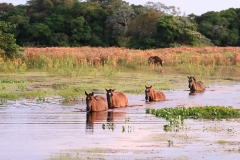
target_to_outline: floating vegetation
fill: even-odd
[[[204,106],[190,107],[186,107],[182,106],[182,107],[169,108],[153,109],[149,109],[151,108],[146,109],[146,113],[155,115],[156,117],[160,117],[165,118],[168,122],[169,120],[169,124],[165,125],[164,126],[164,131],[168,132],[169,131],[173,132],[171,131],[177,132],[181,129],[184,129],[184,119],[190,119],[188,118],[199,119],[220,119],[239,118],[240,116],[240,109],[236,109],[230,106],[227,107],[223,106]]]
[[[41,97],[39,97],[36,99],[37,103],[44,103],[46,101],[45,98]]]
[[[125,126],[122,126],[122,132],[125,132]]]
[[[125,123],[130,121],[130,118],[128,117],[125,118]]]
[[[151,114],[149,113],[153,114],[158,117],[166,118],[166,120],[169,120],[171,118],[177,118],[175,117],[180,116],[184,119],[190,118],[197,119],[221,119],[236,118],[240,118],[240,109],[237,109],[230,106],[227,107],[223,106],[204,106],[190,107],[186,107],[182,106],[182,107],[169,108],[153,109],[148,108],[146,111],[146,113]]]
[[[168,147],[173,146],[173,140],[167,140],[168,142],[168,146],[170,146]]]
[[[116,128],[115,124],[111,122],[111,123],[104,124],[103,122],[102,127],[102,129],[105,130],[106,128],[106,127],[110,130],[114,131],[115,127]]]

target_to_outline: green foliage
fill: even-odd
[[[197,32],[197,27],[195,23],[190,22],[187,18],[178,16],[179,17],[175,17],[170,15],[164,15],[159,18],[156,24],[157,29],[156,38],[158,40],[157,47],[170,47],[174,44],[186,45],[195,46],[200,46],[201,44],[201,33]]]
[[[230,9],[221,11],[219,12],[208,12],[198,17],[196,17],[196,21],[198,25],[198,31],[200,32],[212,41],[214,45],[223,46],[236,46],[240,44],[239,41],[239,34],[238,30],[240,23],[240,18],[238,14],[239,13],[239,9],[235,9],[231,8]]]
[[[240,109],[235,109],[231,106],[227,107],[223,106],[207,106],[201,107],[203,106],[191,107],[186,107],[181,107],[169,108],[153,109],[147,108],[146,111],[147,114],[152,114],[156,116],[157,117],[161,117],[166,119],[166,120],[170,123],[163,126],[163,130],[167,132],[177,132],[184,128],[184,119],[192,118],[195,119],[221,119],[226,118],[224,119],[233,118],[239,118],[240,116]]]
[[[200,16],[190,15],[187,17],[182,15],[179,9],[173,6],[167,6],[159,2],[148,2],[144,5],[130,5],[126,2],[121,0],[101,1],[92,0],[88,1],[62,0],[29,0],[26,5],[21,5],[15,6],[1,2],[0,7],[0,21],[9,22],[17,27],[7,27],[8,29],[6,37],[9,42],[3,40],[1,48],[6,57],[11,58],[15,56],[19,46],[35,46],[39,47],[54,46],[84,46],[105,47],[112,46],[125,47],[137,49],[151,49],[167,47],[192,46],[212,45],[223,46],[240,46],[239,32],[240,20],[239,9],[232,8],[218,12],[208,12]],[[3,42],[9,44],[5,48]]]
[[[29,35],[30,40],[34,42],[34,44],[38,45],[42,45],[46,44],[47,40],[47,38],[51,35],[51,31],[49,27],[49,26],[46,25],[42,23],[34,23],[36,24],[32,24],[27,30],[27,34]]]
[[[19,51],[19,47],[16,43],[16,40],[14,39],[14,35],[8,32],[13,28],[16,26],[8,22],[0,21],[0,55],[5,58],[6,57],[11,59],[17,56],[17,52]]]
[[[148,108],[146,111],[146,113],[151,114],[149,113],[156,115],[154,116],[159,117],[166,118],[166,120],[180,116],[185,119],[188,118],[200,119],[198,118],[206,119],[213,119],[218,118],[216,119],[229,118],[239,118],[240,116],[240,109],[236,109],[230,106],[227,107],[223,106],[204,106],[190,107],[186,107],[182,106],[184,107],[166,108],[156,109],[152,109]]]
[[[59,90],[58,93],[63,99],[64,97],[64,102],[78,101],[78,97],[85,92],[83,90],[85,89],[78,89],[74,87],[68,87],[65,89]]]

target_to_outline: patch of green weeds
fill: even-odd
[[[5,99],[9,99],[14,100],[20,98],[20,97],[19,93],[15,93],[12,92],[8,93],[0,93],[0,98]]]
[[[171,146],[173,146],[173,140],[167,140],[169,148]]]
[[[212,119],[231,118],[239,118],[240,116],[240,109],[233,108],[232,106],[224,107],[226,106],[202,106],[190,107],[186,107],[182,106],[182,107],[169,108],[153,109],[149,109],[151,108],[146,109],[146,113],[150,113],[153,114],[158,117],[162,117],[168,119],[172,117],[181,116],[185,119],[188,118],[192,118],[196,119],[200,118],[205,119]]]
[[[45,98],[39,97],[36,99],[37,103],[44,103],[45,102]]]
[[[25,98],[29,99],[39,97],[45,97],[47,93],[46,91],[42,90],[39,91],[35,90],[34,91],[30,91],[19,93],[19,96]]]
[[[81,96],[84,92],[81,90],[76,89],[78,88],[72,87],[66,87],[68,88],[59,91],[58,93],[60,96],[64,98],[64,102],[69,102],[78,101],[80,94]]]
[[[125,132],[125,126],[122,126],[122,132]]]
[[[97,148],[94,148],[90,149],[86,149],[86,152],[89,153],[104,153],[106,151],[103,149]]]
[[[52,88],[56,90],[66,89],[68,87],[67,84],[68,83],[64,83],[60,84],[52,84]]]
[[[26,85],[27,84],[18,84],[17,87],[19,89],[22,91],[23,91],[27,88]]]
[[[127,132],[133,132],[134,130],[134,126],[126,125],[128,126],[122,126],[122,132],[126,132],[126,128],[127,128]],[[130,122],[130,118],[128,117],[125,118],[125,123],[126,123]]]
[[[15,80],[3,79],[4,80],[0,80],[0,83],[24,83],[26,81],[19,80]]]
[[[116,127],[114,123],[113,122],[109,122],[111,123],[102,124],[102,129],[105,130],[107,128],[110,130],[114,131]]]
[[[230,106],[227,107],[223,106],[209,106],[187,107],[181,106],[183,107],[167,108],[155,109],[147,108],[146,111],[147,114],[152,114],[156,116],[156,117],[160,117],[165,118],[168,122],[169,120],[169,124],[165,125],[164,126],[164,131],[174,131],[176,132],[183,128],[184,123],[184,119],[192,118],[195,119],[218,119],[239,118],[240,116],[240,109],[237,109]]]

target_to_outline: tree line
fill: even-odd
[[[170,47],[176,47],[184,45],[189,46],[216,45],[214,46],[240,46],[239,32],[240,26],[240,8],[236,9],[232,8],[218,12],[208,12],[198,16],[193,14],[187,15],[181,13],[180,9],[173,6],[167,6],[159,2],[158,3],[148,2],[144,5],[132,5],[122,0],[89,0],[85,1],[73,0],[30,0],[24,5],[14,5],[10,3],[0,3],[0,48],[5,51],[9,46],[5,43],[11,42],[16,38],[16,44],[20,46],[43,47],[55,47],[59,46],[70,47],[90,46],[95,47],[109,47],[113,46],[130,48],[135,49],[150,49]],[[10,49],[16,49],[13,43]],[[6,38],[10,35],[13,37]]]

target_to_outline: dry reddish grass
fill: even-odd
[[[63,60],[68,57],[74,58],[76,64],[87,62],[97,66],[104,61],[110,60],[116,64],[119,59],[124,59],[128,63],[145,64],[149,56],[157,55],[163,59],[165,65],[175,65],[179,63],[189,62],[196,65],[202,64],[206,65],[211,65],[215,62],[216,65],[236,65],[240,64],[240,47],[195,47],[195,48],[183,46],[179,48],[169,48],[150,50],[134,50],[123,48],[109,47],[111,48],[91,47],[79,47],[75,48],[65,47],[58,47],[36,48],[24,48],[24,57],[28,60],[33,62],[40,58],[46,58],[46,65],[49,66],[52,60],[57,60],[55,59]]]

